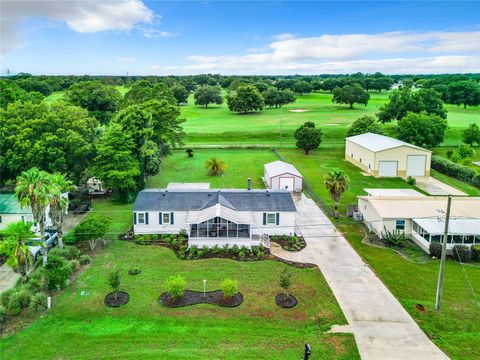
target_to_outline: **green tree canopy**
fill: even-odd
[[[175,97],[177,104],[178,105],[182,104],[186,104],[188,101],[189,92],[186,88],[186,87],[180,84],[176,84],[171,87],[172,92],[174,97]]]
[[[446,119],[447,115],[447,112],[441,99],[440,94],[433,90],[428,88],[419,90],[414,92],[410,87],[402,87],[402,88],[393,92],[389,97],[388,102],[381,106],[377,115],[380,121],[384,123],[396,120],[400,120],[409,112],[419,113],[423,111],[429,114],[434,114]]]
[[[384,134],[383,125],[377,121],[374,117],[366,115],[366,116],[361,117],[353,122],[348,129],[347,136],[353,136],[358,135],[369,132],[379,134]]]
[[[198,87],[194,95],[195,103],[197,105],[205,106],[207,108],[209,104],[217,104],[219,105],[223,103],[223,99],[221,95],[221,88],[216,86],[206,85],[202,85],[204,86]]]
[[[88,110],[90,114],[96,118],[102,123],[108,123],[110,120],[118,110],[121,99],[121,93],[112,86],[105,85],[98,81],[84,81],[82,82],[74,83],[66,92],[64,99],[73,105],[79,106]]]
[[[480,144],[480,127],[475,123],[471,123],[466,129],[462,130],[462,138],[463,142],[471,146],[473,146],[476,142],[479,146]]]
[[[447,128],[447,121],[438,115],[425,113],[427,112],[415,113],[410,112],[405,116],[403,117],[398,126],[398,138],[404,141],[418,146],[431,148],[439,145],[444,140],[445,132]]]
[[[254,85],[241,85],[236,90],[229,93],[227,101],[230,111],[236,112],[244,114],[255,111],[262,111],[265,104],[263,97],[258,90]]]
[[[302,80],[298,80],[300,81],[296,81],[293,87],[293,91],[297,94],[303,95],[304,94],[310,93],[312,91],[312,87],[309,82]]]
[[[294,136],[296,140],[296,144],[297,148],[303,149],[306,155],[307,155],[313,150],[318,148],[321,142],[322,133],[320,129],[316,129],[314,122],[306,122],[301,126],[294,132]]]
[[[480,87],[478,83],[474,81],[469,80],[467,81],[460,81],[452,83],[448,85],[448,103],[458,105],[463,105],[465,109],[468,106],[476,106],[480,105]]]
[[[43,101],[44,97],[40,92],[36,91],[28,92],[23,89],[14,82],[5,80],[0,80],[0,108],[6,109],[8,105],[17,101],[24,102],[31,102],[37,104]]]
[[[276,106],[274,108],[280,107],[286,104],[290,103],[295,102],[296,99],[294,93],[290,90],[279,90],[273,87],[269,87],[263,94],[264,100],[266,105],[270,107]]]
[[[155,100],[159,101],[164,100],[171,104],[177,104],[177,100],[174,95],[171,88],[164,83],[154,83],[144,80],[139,80],[132,84],[129,90],[125,95],[122,103],[122,107],[126,107],[130,105],[139,104],[151,100]]]
[[[94,141],[96,134],[97,119],[89,116],[87,111],[79,107],[59,102],[49,105],[44,103],[38,104],[28,102],[11,104],[7,110],[0,110],[0,116],[3,120],[0,124],[0,147],[2,159],[0,163],[0,172],[2,176],[2,181],[13,179],[23,171],[35,166],[51,173],[55,172],[66,173],[69,178],[78,182],[94,155]]]
[[[121,125],[113,122],[107,129],[105,133],[99,140],[97,146],[97,155],[94,161],[94,171],[96,176],[104,183],[106,187],[114,191],[117,195],[120,201],[125,202],[129,201],[133,196],[137,188],[137,184],[136,180],[140,174],[140,161],[134,156],[135,144],[129,133],[125,132]]]
[[[342,170],[338,169],[334,169],[327,173],[325,180],[325,185],[335,203],[334,212],[334,217],[337,218],[339,217],[338,206],[341,196],[344,192],[348,190],[350,184],[350,180],[347,174]]]
[[[343,104],[348,104],[351,109],[353,109],[353,104],[357,103],[367,105],[369,100],[370,96],[366,90],[362,86],[358,84],[353,84],[351,85],[346,85],[342,87],[338,87],[333,90],[333,95],[332,102]]]
[[[94,250],[99,239],[105,236],[110,226],[112,219],[108,217],[104,216],[98,216],[94,217],[90,217],[86,219],[76,226],[73,230],[74,237],[76,241],[88,241],[92,250]]]
[[[25,277],[29,268],[33,263],[33,259],[27,245],[29,241],[35,237],[35,233],[31,230],[32,224],[20,221],[15,223],[10,223],[2,232],[3,239],[0,243],[0,254],[3,254],[7,256],[7,264],[10,265],[13,269],[18,270],[23,277]]]

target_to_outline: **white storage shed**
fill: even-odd
[[[266,185],[269,189],[276,190],[285,190],[295,192],[301,192],[303,187],[303,177],[297,169],[292,165],[288,163],[281,161],[276,161],[264,165],[264,181]]]

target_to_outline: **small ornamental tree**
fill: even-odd
[[[55,290],[59,288],[61,289],[67,286],[67,281],[72,273],[73,270],[71,264],[64,258],[59,256],[51,255],[47,264],[46,264],[44,268],[49,290]]]
[[[331,196],[334,202],[334,217],[337,218],[339,217],[339,213],[338,209],[341,196],[344,192],[348,190],[350,184],[350,180],[348,176],[343,170],[334,169],[328,173],[325,178],[325,185]]]
[[[110,273],[108,279],[108,283],[112,289],[113,291],[115,301],[116,299],[117,301],[118,292],[120,287],[121,281],[119,270],[117,270]]]
[[[296,146],[301,149],[303,149],[306,155],[307,155],[313,150],[318,148],[321,142],[322,133],[320,129],[316,129],[314,122],[307,122],[295,131],[294,136],[296,140]]]
[[[223,175],[227,168],[226,164],[223,160],[216,157],[210,157],[205,163],[205,167],[207,170],[207,174],[210,176],[214,176]]]
[[[234,296],[238,293],[238,282],[239,281],[228,278],[227,278],[222,281],[222,282],[220,286],[223,296],[226,301],[229,301]]]
[[[263,96],[254,85],[240,85],[235,91],[231,91],[227,98],[228,106],[230,111],[245,114],[255,111],[262,111],[265,104]]]
[[[353,104],[356,103],[362,104],[366,106],[368,103],[370,96],[366,90],[362,86],[358,84],[353,84],[351,85],[346,85],[342,87],[343,88],[338,87],[333,90],[333,95],[332,102],[342,104],[348,104],[351,110],[353,108]]]
[[[183,297],[186,286],[186,282],[183,276],[177,275],[178,276],[173,276],[168,279],[165,283],[165,286],[167,290],[167,292],[171,298],[171,299],[175,301]]]
[[[476,123],[472,123],[465,129],[461,132],[463,142],[467,144],[473,146],[476,142],[479,146],[480,144],[480,128]]]
[[[288,290],[290,287],[292,283],[292,276],[290,271],[288,271],[290,270],[286,268],[281,272],[279,280],[279,285],[281,286],[284,291],[284,299],[285,301],[288,297]]]
[[[111,218],[103,216],[99,216],[85,220],[78,225],[73,231],[74,236],[77,241],[88,241],[92,251],[96,248],[99,239],[103,237],[106,233],[109,227],[111,222]]]
[[[223,103],[223,99],[221,95],[221,91],[220,87],[208,85],[205,85],[198,88],[197,89],[194,95],[195,103],[197,105],[204,105],[206,109],[209,104],[213,103],[219,105]]]
[[[366,116],[361,117],[353,122],[348,129],[347,136],[353,136],[358,135],[369,132],[372,133],[383,135],[384,133],[382,124],[375,119],[374,117],[366,115]]]

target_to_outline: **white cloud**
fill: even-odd
[[[152,28],[144,28],[146,29],[142,29],[142,32],[145,37],[150,38],[170,38],[175,36],[175,34],[166,31],[162,31],[158,29]]]
[[[360,71],[364,72],[407,73],[476,72],[480,71],[480,31],[469,32],[393,32],[374,34],[356,34],[334,35],[325,34],[317,37],[298,38],[290,34],[282,34],[275,37],[276,40],[269,44],[267,51],[257,52],[247,51],[244,55],[232,56],[222,55],[218,56],[192,55],[187,57],[192,63],[183,67],[183,71],[198,72],[207,71],[225,73],[348,73]]]
[[[37,17],[66,23],[69,28],[80,33],[89,33],[112,30],[123,31],[129,31],[137,24],[152,24],[155,19],[154,13],[140,0],[74,0],[70,1],[54,0],[47,1],[33,0],[28,1],[10,0],[3,0],[1,15],[1,53],[5,54],[21,47],[21,40],[18,34],[18,24],[28,18]]]
[[[130,63],[135,62],[136,58],[134,57],[119,57],[118,56],[117,61],[124,63]]]

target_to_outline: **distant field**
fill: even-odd
[[[343,145],[348,126],[355,120],[364,115],[375,115],[381,105],[385,103],[389,96],[388,92],[379,93],[371,92],[368,106],[355,105],[355,109],[348,109],[348,106],[334,104],[331,100],[332,95],[328,93],[313,93],[298,97],[296,102],[279,109],[274,109],[267,108],[262,112],[244,115],[235,114],[229,111],[226,103],[206,108],[194,105],[193,96],[190,97],[188,105],[181,106],[182,117],[186,119],[183,127],[187,134],[185,141],[187,145],[195,146],[208,144],[229,145],[255,145],[278,146],[280,142],[280,126],[282,118],[283,142],[285,146],[294,147],[293,131],[306,121],[313,121],[324,132],[322,144],[328,146],[339,146]],[[461,130],[474,122],[480,125],[480,107],[466,108],[447,105],[449,126],[443,146],[455,146],[461,144]],[[63,92],[55,92],[45,100],[51,102],[59,99],[63,96]],[[387,125],[387,132],[393,132],[395,123]],[[122,86],[116,88],[124,95],[128,89]],[[296,109],[307,110],[303,112],[291,112]]]

